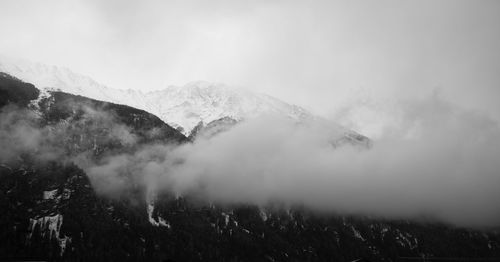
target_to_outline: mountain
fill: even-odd
[[[214,121],[230,118],[237,121],[265,114],[275,114],[293,119],[297,121],[304,121],[314,119],[325,122],[329,122],[296,105],[292,105],[270,96],[241,89],[232,88],[222,84],[215,84],[201,81],[189,83],[183,86],[170,86],[162,90],[143,93],[135,90],[124,90],[114,89],[98,83],[90,78],[73,72],[69,69],[0,56],[0,72],[4,72],[14,76],[24,81],[32,83],[43,90],[58,90],[68,93],[87,97],[98,100],[126,105],[144,110],[157,116],[166,123],[178,129],[186,136],[190,136],[196,127],[205,126]],[[352,137],[354,133],[337,125],[332,127],[340,132],[347,133]]]
[[[319,215],[300,206],[286,208],[281,206],[225,205],[210,203],[191,195],[177,196],[167,192],[157,192],[152,197],[145,186],[132,178],[142,175],[124,171],[119,174],[120,181],[125,181],[125,193],[110,196],[108,191],[98,191],[93,177],[76,161],[83,154],[93,161],[105,161],[109,154],[119,155],[134,152],[147,145],[191,143],[186,137],[154,115],[142,110],[57,91],[42,92],[34,86],[6,74],[0,74],[0,199],[0,260],[101,261],[350,261],[361,258],[377,261],[394,261],[401,257],[500,257],[500,234],[495,231],[477,231],[438,223],[377,219],[357,216]],[[233,124],[231,119],[222,119],[220,125],[207,125],[211,131],[224,124]],[[33,138],[41,139],[40,143],[33,143]]]

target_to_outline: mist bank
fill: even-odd
[[[99,164],[86,169],[90,176],[107,182],[96,187],[121,185],[113,179],[131,171],[149,187],[155,190],[165,190],[178,194],[197,194],[212,202],[231,204],[240,203],[262,205],[278,202],[288,205],[302,205],[320,212],[378,216],[388,218],[413,218],[428,217],[462,226],[487,227],[500,225],[500,208],[496,202],[500,197],[500,161],[500,131],[498,123],[479,113],[465,110],[447,102],[437,95],[432,95],[426,99],[408,102],[396,112],[405,118],[402,125],[388,127],[384,135],[377,139],[369,149],[347,144],[337,148],[331,146],[332,136],[340,138],[341,134],[314,123],[298,124],[287,119],[268,116],[247,120],[227,131],[210,138],[200,138],[193,143],[185,144],[175,148],[159,145],[144,147],[133,154],[111,156]]]
[[[88,117],[102,119],[110,131],[108,139],[131,145],[126,153],[115,151],[104,154],[98,159],[90,157],[90,150],[77,155],[62,155],[54,139],[73,129],[59,127],[57,136],[53,136],[54,128],[41,128],[26,121],[19,121],[10,113],[2,113],[1,136],[2,149],[0,153],[3,162],[25,151],[35,152],[45,160],[61,159],[77,163],[87,174],[97,192],[106,196],[125,194],[130,187],[138,185],[146,187],[148,192],[167,192],[179,195],[196,195],[213,203],[266,205],[270,203],[280,203],[291,206],[302,205],[317,212],[375,216],[392,219],[414,219],[428,217],[461,226],[480,227],[500,227],[500,207],[495,201],[500,198],[500,160],[500,125],[482,113],[466,110],[448,102],[435,94],[425,99],[405,102],[394,112],[403,117],[399,125],[389,125],[369,148],[347,143],[334,147],[331,142],[342,137],[342,130],[314,122],[300,123],[274,116],[265,116],[241,122],[230,129],[210,138],[202,137],[191,143],[174,146],[157,142],[153,144],[136,144],[127,127],[115,126],[113,118],[93,110],[86,110]]]

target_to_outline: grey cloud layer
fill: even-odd
[[[289,205],[302,205],[320,212],[333,212],[379,216],[393,218],[417,218],[428,217],[464,226],[499,226],[500,208],[495,200],[500,198],[500,160],[500,130],[498,123],[483,115],[462,109],[434,95],[424,100],[414,101],[399,109],[405,118],[404,124],[377,140],[369,150],[346,145],[335,149],[330,146],[332,133],[317,125],[298,125],[285,119],[265,117],[243,122],[226,132],[209,139],[204,139],[175,148],[159,145],[143,148],[135,153],[109,157],[102,164],[87,168],[89,175],[102,181],[97,187],[121,184],[112,182],[122,177],[123,172],[131,172],[144,184],[156,190],[166,190],[178,194],[196,193],[211,201],[230,204],[243,203],[265,205],[271,202],[280,202]]]

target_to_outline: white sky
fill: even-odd
[[[301,105],[323,114],[331,114],[334,108],[359,91],[383,98],[418,97],[426,95],[438,87],[448,99],[466,107],[480,109],[499,119],[500,113],[500,1],[444,1],[319,1],[100,1],[49,0],[45,1],[0,0],[0,53],[50,64],[65,66],[115,88],[150,90],[160,89],[172,84],[181,85],[194,80],[205,80],[239,86],[273,95],[287,101]]]

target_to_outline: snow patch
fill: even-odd
[[[68,243],[71,243],[72,238],[67,236],[63,236],[65,237],[58,239],[59,245],[61,250],[60,251],[60,256],[63,256],[65,250]]]
[[[43,237],[45,237],[46,232],[49,232],[49,238],[52,238],[54,235],[57,239],[59,236],[60,229],[63,221],[63,216],[59,214],[57,214],[53,216],[48,216],[37,218],[39,219],[34,219],[30,218],[29,234],[28,238],[31,239],[31,238],[36,226],[39,225],[42,236]]]
[[[225,221],[225,226],[228,226],[230,218],[229,215],[224,212],[220,213],[222,214],[223,217],[224,215]]]
[[[164,227],[171,228],[171,226],[169,222],[163,218],[158,215],[158,220],[157,220],[153,217],[154,207],[154,203],[149,203],[147,207],[148,219],[150,223],[154,226],[158,227],[160,226]]]
[[[159,226],[168,227],[166,228],[171,228],[171,226],[166,220],[159,216],[158,217],[158,222]]]
[[[262,221],[266,222],[268,220],[268,216],[264,209],[260,208],[259,209],[259,214],[262,220]]]
[[[43,198],[44,200],[48,200],[55,199],[55,198],[57,195],[58,189],[53,189],[55,190],[45,191],[43,193]]]
[[[365,241],[366,241],[365,237],[364,239],[360,232],[351,225],[351,229],[353,232],[354,236],[364,242]]]
[[[41,234],[42,238],[45,238],[47,234],[49,239],[55,238],[58,242],[60,249],[60,256],[62,256],[66,248],[68,243],[71,243],[71,237],[66,236],[60,237],[60,231],[63,221],[63,215],[58,214],[51,216],[46,216],[38,218],[30,218],[30,224],[28,228],[28,233],[27,240],[30,241],[37,226],[38,226]]]
[[[406,232],[402,232],[398,230],[396,230],[396,234],[397,234],[395,238],[397,243],[401,246],[404,247],[408,247],[412,250],[417,248],[418,246],[418,239],[414,237],[410,234]]]

